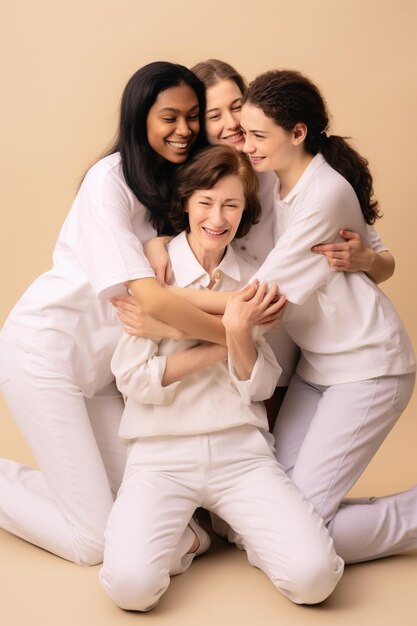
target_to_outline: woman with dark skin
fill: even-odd
[[[102,558],[104,529],[114,496],[120,484],[125,464],[125,450],[117,435],[124,404],[110,369],[110,360],[121,330],[110,300],[111,296],[126,294],[125,283],[132,281],[132,289],[141,293],[149,304],[152,300],[151,292],[162,293],[159,320],[149,320],[148,331],[178,338],[183,333],[164,323],[163,319],[195,334],[203,326],[202,337],[214,341],[225,341],[219,319],[207,328],[206,320],[213,318],[159,286],[143,253],[142,244],[157,234],[173,232],[165,214],[170,204],[171,178],[176,169],[205,142],[203,133],[205,104],[204,87],[186,67],[158,61],[141,68],[129,80],[123,94],[118,135],[114,147],[88,171],[61,231],[55,248],[53,269],[36,279],[11,312],[0,334],[0,386],[5,399],[41,469],[37,471],[6,459],[0,459],[0,527],[62,557],[79,564],[97,564]]]

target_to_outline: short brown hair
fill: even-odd
[[[230,175],[238,176],[242,183],[245,201],[244,211],[238,228],[235,237],[239,238],[245,236],[253,225],[259,222],[261,214],[261,208],[257,193],[259,185],[257,177],[247,157],[233,148],[225,145],[214,145],[203,149],[187,162],[177,171],[174,181],[175,186],[171,208],[168,217],[172,225],[177,232],[189,229],[189,222],[186,207],[188,200],[195,191],[201,189],[212,189],[221,178]]]

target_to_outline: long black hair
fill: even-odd
[[[185,83],[195,92],[199,105],[200,132],[192,148],[192,153],[206,144],[204,128],[205,104],[205,88],[198,78],[184,66],[168,62],[158,61],[149,64],[136,71],[127,83],[122,96],[120,111],[120,119],[118,133],[114,144],[107,154],[120,152],[123,172],[126,182],[141,203],[145,205],[150,213],[150,220],[158,234],[172,234],[173,230],[166,216],[170,205],[172,187],[171,180],[177,166],[156,154],[149,144],[147,134],[147,116],[159,93],[169,88]]]
[[[351,184],[357,196],[366,222],[372,225],[380,215],[377,202],[373,195],[373,179],[368,167],[368,161],[350,146],[344,137],[327,134],[329,123],[329,116],[324,99],[316,85],[299,72],[290,70],[277,70],[263,73],[250,83],[249,87],[243,98],[243,102],[249,102],[259,108],[278,125],[289,131],[293,129],[297,123],[304,123],[308,127],[304,146],[311,155],[321,152],[328,163]]]

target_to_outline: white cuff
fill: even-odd
[[[166,365],[167,356],[158,356],[149,360],[148,364],[149,372],[149,391],[147,395],[146,402],[148,404],[168,404],[172,402],[175,396],[175,392],[182,381],[177,381],[165,386],[162,386],[162,380]]]
[[[257,350],[257,359],[253,367],[250,378],[246,380],[240,380],[236,375],[231,357],[228,358],[228,367],[232,382],[236,388],[244,402],[248,405],[253,401],[253,397],[259,389],[259,376],[264,364],[264,356],[261,351]]]

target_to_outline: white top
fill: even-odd
[[[236,245],[251,256],[259,265],[263,263],[275,244],[277,215],[275,209],[277,178],[274,172],[257,173],[259,184],[259,197],[262,208],[262,217],[260,222],[251,228],[250,232],[245,237],[235,240]],[[265,336],[282,368],[282,372],[278,382],[278,386],[287,386],[289,383],[298,363],[300,352],[298,347],[285,330],[284,325],[280,324],[269,331]],[[387,250],[376,231],[372,226],[366,224],[367,240],[372,248],[378,253]],[[322,243],[316,240],[315,244]]]
[[[23,346],[48,358],[50,364],[61,371],[68,372],[88,398],[113,379],[110,367],[111,357],[122,329],[108,298],[113,295],[126,293],[124,282],[133,279],[155,276],[143,253],[142,244],[156,234],[149,221],[149,212],[137,199],[125,182],[121,166],[120,155],[116,153],[101,159],[87,173],[61,230],[53,254],[53,268],[43,274],[27,289],[10,314],[1,333]]]
[[[258,195],[262,209],[262,214],[260,222],[252,227],[246,236],[235,240],[234,245],[254,259],[258,267],[264,262],[269,253],[273,249],[275,242],[274,236],[275,232],[275,202],[276,176],[274,172],[257,173],[259,184],[259,191]],[[282,368],[281,375],[278,382],[278,386],[287,386],[296,368],[299,356],[299,349],[286,332],[280,323],[272,329],[265,336]]]
[[[267,256],[274,246],[275,242],[274,236],[275,232],[275,200],[276,176],[274,172],[257,173],[259,185],[258,197],[260,202],[262,211],[261,218],[258,224],[252,226],[248,234],[241,238],[234,240],[234,245],[245,252],[252,257],[258,267],[264,262]]]
[[[283,317],[283,327],[303,352],[297,370],[300,375],[314,383],[326,385],[360,380],[379,376],[409,373],[415,371],[415,358],[410,341],[393,305],[378,287],[363,273],[333,272],[324,257],[311,252],[311,247],[318,242],[331,242],[339,239],[338,232],[341,227],[358,232],[365,243],[369,244],[368,233],[356,194],[350,184],[326,162],[321,154],[317,153],[295,186],[283,200],[278,199],[279,180],[276,195],[276,245],[256,275],[259,280],[276,281],[290,302]]]
[[[125,439],[140,437],[202,434],[250,423],[266,431],[268,427],[264,406],[260,401],[273,394],[280,372],[280,368],[267,341],[256,331],[257,360],[249,380],[241,381],[236,378],[230,358],[228,365],[219,362],[178,382],[162,387],[161,382],[168,355],[194,346],[197,342],[193,340],[175,341],[167,338],[157,342],[150,339],[130,336],[124,333],[117,346],[111,364],[119,389],[127,398],[119,433]],[[190,248],[184,232],[169,243],[168,250],[173,269],[175,286],[199,289],[207,288],[211,278],[199,263]],[[230,291],[241,288],[253,273],[255,266],[234,249],[232,245],[227,247],[226,254],[212,276],[217,278],[213,289]]]

